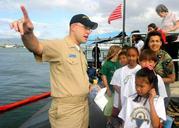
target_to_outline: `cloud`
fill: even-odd
[[[42,38],[46,37],[50,38],[51,37],[46,35],[51,35],[53,38],[53,34],[56,34],[52,32],[54,31],[50,32],[47,31],[50,31],[55,29],[59,29],[63,27],[63,25],[54,24],[44,23],[40,22],[32,21],[34,25],[35,28],[34,33],[37,37]],[[0,20],[0,25],[1,23],[0,27],[1,31],[0,32],[1,38],[4,37],[2,38],[7,38],[11,37],[12,38],[19,37],[19,34],[17,33],[13,30],[11,30],[9,24],[15,20],[13,19],[3,18],[1,19]]]
[[[122,31],[122,19],[117,19],[119,20],[114,21],[109,25],[107,22],[108,17],[111,13],[122,1],[116,0],[77,0],[53,0],[53,2],[50,0],[30,0],[26,1],[16,0],[17,1],[9,0],[4,0],[0,2],[1,6],[0,7],[0,17],[2,17],[0,20],[0,24],[7,24],[12,21],[12,20],[22,16],[22,14],[19,8],[21,4],[25,5],[34,23],[35,29],[38,33],[39,37],[45,37],[43,38],[52,37],[60,37],[65,35],[68,31],[68,23],[72,15],[79,13],[84,13],[88,15],[92,20],[98,22],[99,26],[94,32],[96,34],[106,33],[114,31]],[[160,26],[161,18],[156,14],[155,9],[156,6],[161,3],[165,4],[170,10],[175,12],[179,14],[178,4],[178,0],[163,0],[136,0],[134,1],[130,0],[126,1],[126,31],[129,32],[138,29],[145,33],[146,28],[149,23],[153,22]]]
[[[11,38],[18,37],[19,39],[20,35],[12,30],[11,31],[7,30],[0,30],[0,38]]]
[[[8,24],[12,22],[13,20],[14,19],[3,18],[1,20],[0,18],[0,22],[1,26],[3,24]]]

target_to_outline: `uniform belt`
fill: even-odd
[[[83,102],[87,100],[87,95],[83,96],[79,96],[67,97],[54,97],[53,100],[55,100],[60,103],[78,103]]]

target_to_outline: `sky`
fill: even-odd
[[[122,18],[111,22],[111,24],[108,24],[108,18],[112,11],[121,3],[123,3],[123,0],[0,0],[0,38],[15,38],[20,36],[15,31],[10,29],[9,24],[13,21],[22,18],[22,13],[20,9],[20,5],[24,5],[28,12],[29,16],[32,21],[34,25],[34,32],[37,37],[43,39],[51,39],[62,38],[68,34],[69,28],[69,21],[73,15],[81,13],[85,14],[90,17],[91,20],[98,23],[98,28],[92,32],[92,35],[108,33],[115,32],[120,32],[122,29]],[[129,33],[134,30],[139,30],[142,32],[146,32],[148,24],[153,22],[160,26],[161,18],[157,15],[155,11],[155,7],[159,4],[164,4],[168,7],[169,11],[171,11],[179,15],[179,0],[126,0],[126,24],[125,28],[127,33]]]

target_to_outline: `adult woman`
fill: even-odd
[[[165,5],[161,4],[157,6],[156,9],[157,14],[162,18],[163,18],[161,24],[161,29],[165,31],[165,33],[174,32],[179,32],[179,18],[176,18],[176,15],[174,13],[170,12],[169,11],[167,7]],[[168,43],[169,44],[165,45],[165,49],[170,55],[173,59],[177,59],[178,57],[179,41],[179,36],[177,36],[173,35],[173,36],[168,35],[166,38]],[[178,80],[178,66],[177,62],[174,62],[176,75],[176,80]]]
[[[144,49],[149,49],[156,53],[158,60],[157,65],[156,65],[154,70],[155,70],[157,74],[158,74],[162,77],[165,84],[168,96],[170,96],[170,93],[169,84],[175,81],[175,75],[174,64],[173,64],[171,56],[165,51],[161,49],[161,48],[163,44],[163,42],[160,32],[154,31],[148,33],[144,47]]]

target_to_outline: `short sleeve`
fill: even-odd
[[[144,42],[141,40],[139,40],[138,44],[140,45],[138,45],[140,49],[144,46]]]
[[[121,81],[120,83],[121,77],[121,69],[122,68],[118,69],[115,71],[111,81],[110,84],[113,85],[121,86]]]
[[[135,47],[137,48],[139,52],[140,52],[144,45],[144,42],[141,40],[139,40],[139,41],[136,45]]]
[[[108,72],[107,68],[108,70],[108,62],[106,60],[102,67],[100,71],[100,72],[102,75],[106,75],[107,77]]]
[[[60,41],[42,41],[44,42],[40,42],[43,46],[43,48],[42,57],[35,55],[35,57],[36,61],[40,61],[41,63],[41,61],[46,62],[56,62],[60,60],[60,55],[61,55],[60,51],[62,51],[59,49],[63,47],[59,45],[61,44]]]
[[[155,98],[154,101],[154,106],[157,114],[159,118],[165,121],[166,119],[166,114],[164,102],[164,98],[159,96],[160,97]]]
[[[157,75],[158,81],[158,85],[159,95],[162,97],[168,97],[167,94],[164,82],[160,75]]]
[[[175,72],[174,68],[175,70],[174,65],[174,64],[172,60],[172,59],[169,54],[166,54],[166,58],[163,62],[162,64],[163,64],[164,69],[165,73],[169,75],[170,74],[176,73]]]
[[[158,63],[155,67],[155,70],[157,73],[158,74],[163,78],[163,77],[167,77],[168,75],[176,73],[175,72],[174,64],[172,60],[172,59],[168,53],[162,50],[161,50],[159,54],[157,55],[158,57]]]

